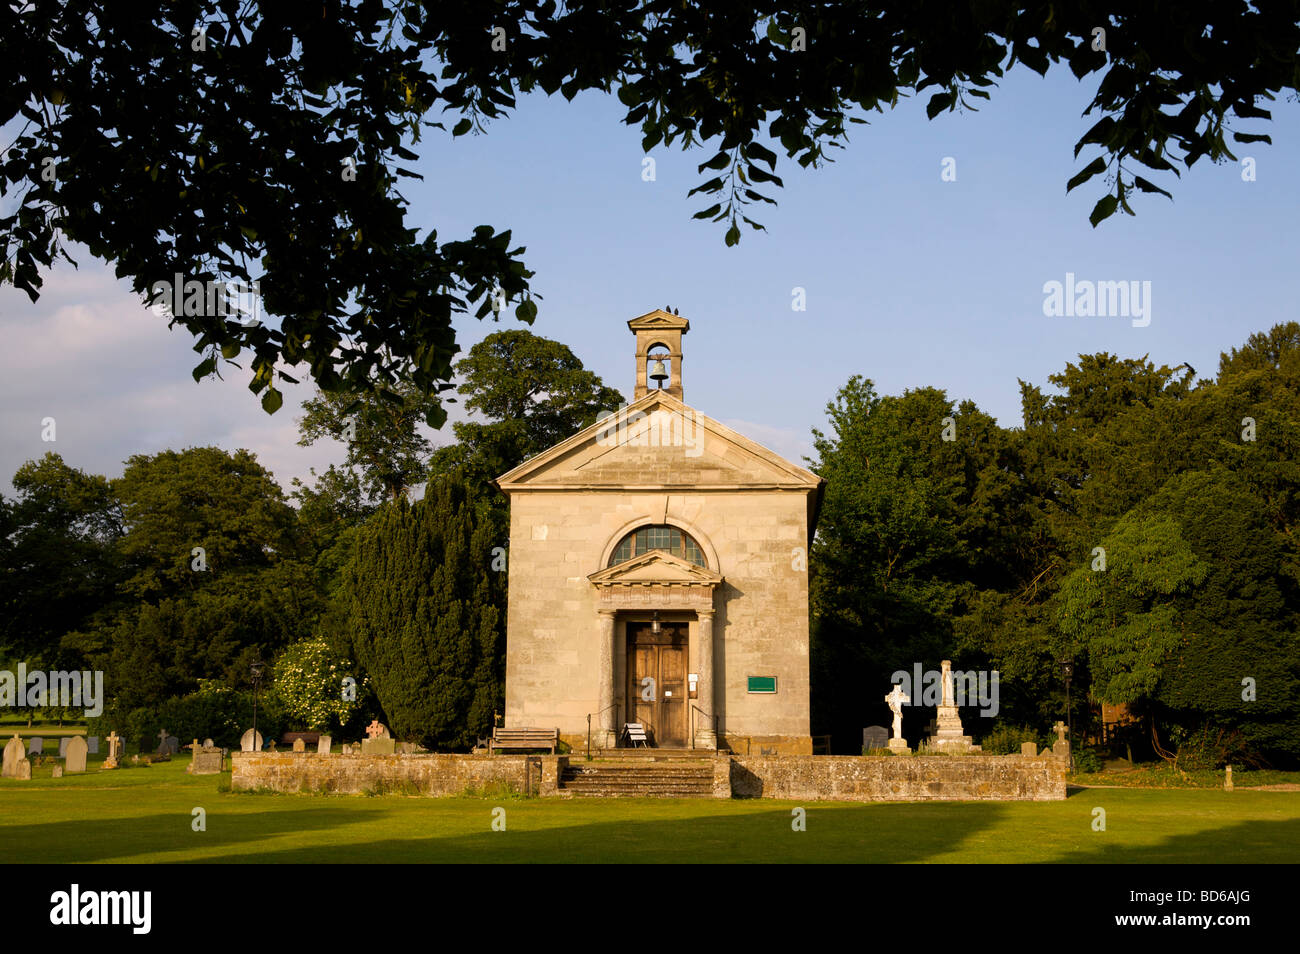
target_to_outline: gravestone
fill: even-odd
[[[28,756],[43,754],[43,749],[44,741],[43,737],[32,737],[29,742],[27,753]]]
[[[302,738],[298,738],[293,741],[292,750],[295,753],[305,753],[306,749],[304,740]]]
[[[16,777],[20,780],[31,780],[31,763],[28,759],[24,758],[17,763],[17,773]]]
[[[63,767],[56,764],[52,770],[52,778],[61,778],[63,775]]]
[[[66,751],[65,769],[69,774],[86,772],[87,754],[87,745],[85,739],[79,735],[70,739]]]
[[[965,734],[954,698],[954,681],[949,660],[941,660],[941,673],[942,698],[937,710],[934,729],[929,739],[929,748],[945,752],[967,752],[975,749],[972,737]]]
[[[5,777],[18,778],[18,762],[24,759],[25,748],[20,736],[16,732],[6,745],[4,751],[1,775]]]
[[[88,754],[99,754],[99,736],[87,736]]]
[[[101,764],[101,770],[118,768],[118,761],[123,751],[124,741],[114,732],[110,733],[106,740],[108,744],[108,754],[105,760]]]
[[[254,738],[254,730],[250,728],[242,735],[240,744],[242,752],[262,751],[263,741],[262,733],[256,733],[256,738]]]
[[[160,742],[156,755],[168,757],[179,754],[179,750],[180,746],[178,738],[170,734],[164,729],[159,732]]]
[[[59,740],[59,758],[66,758],[66,751],[71,737],[64,737]]]
[[[1037,743],[1030,741],[1026,742],[1022,742],[1020,755],[1028,757],[1037,757]]]
[[[863,746],[864,750],[883,748],[887,746],[889,735],[889,730],[882,726],[871,726],[863,728]]]
[[[1053,754],[1058,758],[1067,759],[1070,757],[1070,744],[1066,738],[1067,727],[1065,723],[1058,720],[1055,724],[1053,728],[1057,735],[1057,740],[1052,749]]]
[[[396,748],[395,742],[391,737],[388,728],[375,719],[366,728],[367,739],[363,740],[361,744],[361,754],[370,754],[389,755],[395,754]]]
[[[321,735],[318,741],[317,754],[330,754],[332,743],[332,737],[328,735]]]
[[[893,736],[886,742],[889,750],[898,754],[910,755],[911,751],[902,734],[902,706],[907,704],[911,701],[909,696],[903,692],[900,685],[895,684],[885,699],[893,715],[892,728]]]
[[[196,775],[217,774],[223,771],[224,765],[224,754],[223,750],[214,746],[209,738],[201,747],[196,746],[193,750],[192,762],[186,771]]]

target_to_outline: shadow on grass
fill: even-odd
[[[1245,821],[1193,833],[1168,835],[1156,844],[1139,846],[1117,843],[1126,834],[1123,824],[1116,825],[1113,812],[1107,831],[1093,833],[1097,846],[1094,850],[1065,852],[1056,860],[1065,864],[1184,864],[1203,863],[1228,864],[1294,863],[1300,850],[1300,819]],[[1130,826],[1129,830],[1140,829],[1140,823]]]
[[[160,812],[118,818],[99,816],[87,819],[3,826],[0,847],[0,863],[90,863],[107,860],[126,861],[135,856],[185,852],[243,844],[252,847],[269,838],[312,830],[328,831],[369,818],[348,805],[295,807],[263,812],[223,813],[212,799],[207,802],[206,831],[196,832],[192,829],[193,815],[186,811]],[[238,861],[242,858],[232,855],[216,861]]]
[[[278,849],[247,859],[256,862],[281,863],[379,862],[398,863],[465,862],[490,863],[802,863],[921,862],[952,849],[965,836],[996,825],[1005,811],[1000,805],[963,803],[858,806],[826,803],[806,804],[806,831],[794,831],[792,806],[778,809],[692,813],[669,819],[636,817],[639,806],[630,800],[608,801],[588,823],[549,824],[548,808],[564,804],[546,801],[506,807],[507,830],[492,831],[492,800],[472,804],[474,831],[466,833],[464,811],[456,831],[409,838],[395,838]],[[626,817],[609,819],[616,812]]]

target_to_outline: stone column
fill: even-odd
[[[600,626],[599,643],[599,685],[598,708],[602,711],[593,719],[592,748],[614,748],[616,744],[616,712],[614,708],[615,688],[615,623],[616,615],[614,611],[600,610],[598,614]]]
[[[717,712],[714,684],[714,611],[698,611],[699,643],[697,649],[698,677],[696,706],[706,714],[694,711],[695,729],[694,745],[698,748],[717,749],[717,737],[714,727],[714,717]]]

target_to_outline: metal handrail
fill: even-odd
[[[616,708],[619,703],[614,703],[593,713],[588,713],[586,717],[587,725],[586,760],[591,760],[591,721],[593,715],[601,715],[605,711]]]
[[[718,733],[718,714],[707,712],[694,703],[691,703],[691,749],[695,748],[695,722],[694,715],[697,712],[713,720],[713,729],[716,740]]]

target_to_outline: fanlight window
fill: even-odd
[[[703,567],[707,566],[702,550],[691,536],[672,526],[647,526],[634,531],[623,538],[613,552],[607,565],[612,566],[653,550],[660,550],[671,553],[690,562]]]

